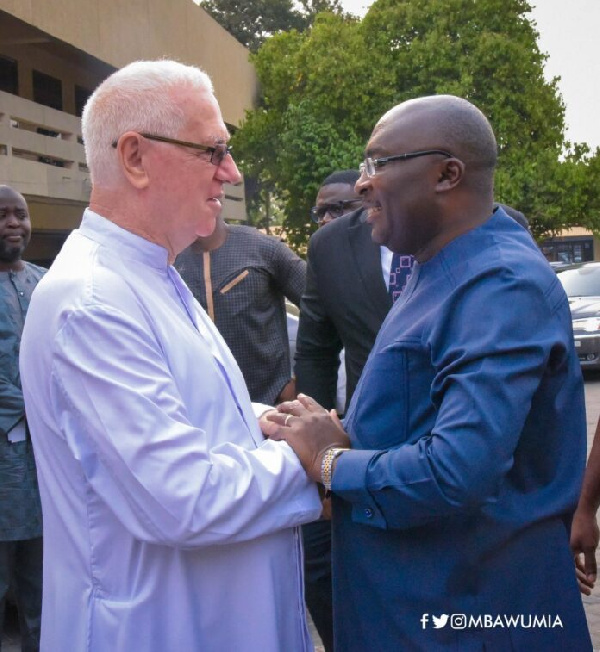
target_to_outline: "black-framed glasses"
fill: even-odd
[[[199,150],[210,154],[210,161],[214,166],[219,166],[228,154],[231,154],[232,148],[224,143],[219,143],[214,146],[208,146],[193,142],[180,140],[148,133],[140,132],[135,132],[147,139],[156,141]],[[113,149],[117,147],[118,141],[114,141],[112,145]]]
[[[454,155],[447,151],[436,149],[430,150],[423,150],[396,155],[374,159],[370,157],[366,157],[359,167],[360,172],[370,178],[374,176],[379,168],[383,167],[388,163],[394,161],[403,161],[423,156],[436,155],[441,155],[447,158],[455,158]]]
[[[353,198],[355,199],[343,200],[330,204],[323,204],[319,206],[315,206],[311,208],[311,216],[314,222],[322,222],[328,213],[332,219],[340,217],[347,211],[347,208],[362,202],[361,198]]]

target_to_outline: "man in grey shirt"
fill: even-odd
[[[217,226],[212,236],[200,238],[176,258],[175,266],[199,303],[203,306],[228,344],[244,376],[252,401],[272,405],[279,401],[295,399],[295,384],[292,379],[285,305],[285,298],[298,306],[305,285],[306,265],[287,245],[275,237],[268,236],[251,227],[230,225],[219,218]]]
[[[33,452],[25,418],[25,411],[19,373],[19,350],[24,321],[32,292],[46,270],[20,259],[31,237],[31,224],[27,204],[22,195],[5,184],[0,189],[0,639],[2,635],[7,592],[12,583],[17,599],[23,651],[30,652],[39,649],[42,589],[42,517]]]

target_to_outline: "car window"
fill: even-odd
[[[557,278],[561,281],[566,292],[569,297],[590,296],[600,296],[600,266],[584,266],[580,268],[568,270],[559,273]]]

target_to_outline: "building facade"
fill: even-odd
[[[28,259],[47,265],[52,261],[70,231],[79,225],[83,211],[88,202],[91,187],[81,135],[80,116],[88,96],[100,82],[117,69],[134,60],[170,58],[201,67],[210,75],[227,125],[231,130],[238,126],[246,111],[254,105],[257,89],[256,75],[248,58],[249,52],[192,0],[7,0],[0,0],[0,182],[11,185],[25,196],[29,204],[33,229],[32,240],[26,253]],[[223,210],[226,219],[246,220],[243,186],[228,186]]]
[[[554,263],[567,265],[576,263],[600,260],[600,242],[598,237],[588,230],[580,227],[573,227],[573,228],[561,231],[557,236],[546,239],[538,244],[548,260]]]

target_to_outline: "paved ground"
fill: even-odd
[[[586,374],[586,381],[585,385],[588,433],[588,454],[591,447],[597,421],[600,415],[600,373]],[[594,650],[600,652],[600,580],[599,585],[590,597],[583,597],[584,606],[592,639]],[[20,652],[20,643],[16,628],[14,614],[10,611],[7,631],[2,640],[2,652]],[[312,621],[310,621],[309,626],[315,645],[315,652],[325,652]],[[600,568],[600,550],[597,554],[598,562]]]
[[[315,652],[325,652],[325,649],[320,638],[318,634],[315,626],[309,614],[308,615],[308,623],[311,635],[312,635],[313,642],[315,646]]]

